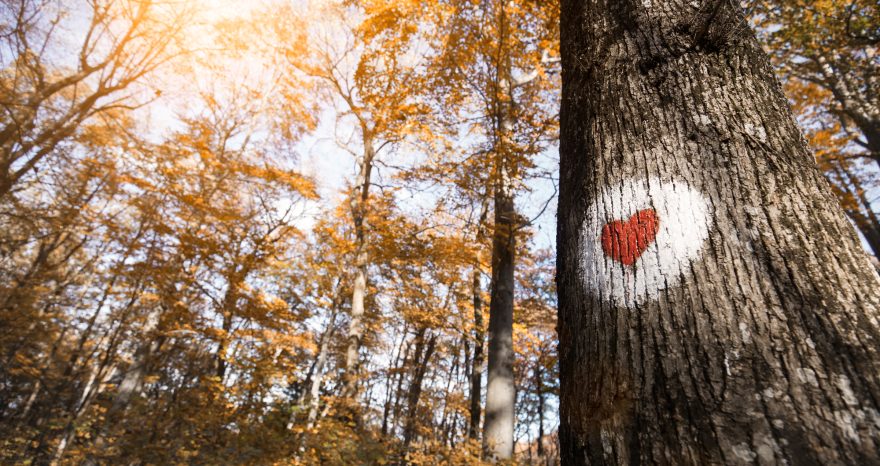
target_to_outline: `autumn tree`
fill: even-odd
[[[443,13],[431,30],[434,34],[431,39],[437,51],[430,62],[432,67],[427,73],[435,93],[431,96],[444,111],[445,121],[463,141],[459,143],[463,158],[437,162],[434,168],[445,167],[463,197],[476,207],[475,239],[478,244],[485,238],[491,242],[491,272],[488,333],[488,376],[483,440],[492,456],[502,459],[513,456],[515,386],[513,375],[513,324],[517,235],[528,222],[517,212],[516,197],[526,179],[535,173],[533,157],[542,151],[554,133],[553,86],[552,73],[555,60],[556,5],[531,3],[511,5],[505,2],[453,2],[440,2],[439,8]],[[474,260],[473,297],[478,331],[475,335],[475,348],[482,346],[479,274],[480,255]],[[471,388],[471,426],[479,422],[480,367],[474,366]]]
[[[338,123],[348,127],[353,137],[339,142],[354,156],[356,169],[349,196],[350,212],[356,238],[356,252],[352,263],[351,310],[347,334],[349,341],[346,359],[346,393],[353,398],[357,393],[358,367],[367,314],[365,306],[369,260],[367,253],[368,227],[366,220],[374,167],[383,151],[389,151],[406,136],[409,127],[414,125],[423,109],[411,102],[407,92],[414,86],[413,64],[398,60],[396,56],[405,52],[406,38],[401,38],[400,46],[390,49],[376,48],[369,39],[373,31],[358,24],[356,18],[365,13],[356,7],[340,3],[330,3],[311,10],[286,10],[276,23],[280,47],[293,72],[291,79],[298,81],[305,78],[317,81],[325,102],[338,109]]]
[[[684,464],[729,463],[877,463],[877,427],[872,420],[877,408],[878,327],[872,317],[880,304],[876,274],[807,147],[765,56],[735,2],[616,2],[595,0],[562,2],[563,98],[562,102],[558,266],[561,399],[561,439],[563,461],[570,464],[661,462]]]
[[[149,95],[137,97],[134,88],[146,76],[184,51],[179,44],[181,30],[191,15],[186,4],[163,3],[150,1],[104,1],[84,2],[82,10],[54,1],[25,0],[18,2],[4,2],[0,7],[0,16],[5,24],[2,36],[3,49],[0,91],[3,107],[0,123],[0,196],[5,196],[26,176],[34,172],[44,159],[51,156],[59,144],[73,136],[82,123],[95,116],[117,109],[132,109],[151,99]],[[78,47],[60,60],[54,52],[59,47]],[[86,21],[85,28],[78,24],[78,20]]]
[[[867,195],[874,180],[876,158],[871,155],[868,135],[871,131],[871,102],[877,92],[870,76],[877,71],[871,57],[875,56],[876,26],[871,20],[873,4],[862,2],[825,2],[808,5],[801,2],[766,2],[756,1],[747,3],[760,40],[770,52],[772,61],[783,82],[785,92],[793,104],[793,110],[810,143],[816,150],[817,161],[831,184],[844,210],[877,255],[877,236],[876,215]]]
[[[789,80],[785,84],[784,88],[792,104],[792,108],[804,132],[809,144],[813,148],[817,162],[831,186],[841,206],[855,226],[860,231],[876,257],[880,252],[880,223],[870,198],[870,192],[876,185],[876,172],[873,161],[862,157],[853,157],[853,136],[842,129],[840,121],[836,118],[829,118],[827,110],[833,106],[831,93],[817,85],[797,80]]]
[[[877,53],[880,42],[880,6],[869,0],[808,2],[800,0],[781,0],[770,2],[760,1],[748,2],[757,21],[760,39],[767,45],[772,59],[784,79],[817,85],[831,95],[831,101],[824,109],[828,116],[839,121],[842,131],[851,136],[855,146],[848,156],[864,158],[880,163],[880,108],[877,104],[880,87],[877,77],[880,72]]]
[[[559,463],[556,435],[557,426],[554,422],[555,401],[558,397],[558,363],[556,337],[556,323],[555,254],[553,250],[538,249],[531,245],[529,249],[521,252],[521,272],[517,279],[517,298],[514,333],[517,356],[515,363],[515,376],[518,389],[516,442],[519,449],[526,448],[525,453],[518,451],[518,460],[528,464],[547,465]]]

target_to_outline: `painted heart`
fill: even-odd
[[[632,265],[655,240],[659,227],[659,219],[654,209],[644,209],[631,216],[628,220],[616,220],[605,224],[602,230],[601,239],[602,247],[606,256],[625,265]]]

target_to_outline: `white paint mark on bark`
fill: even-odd
[[[631,307],[657,298],[661,290],[678,285],[690,269],[692,261],[697,260],[709,233],[712,215],[709,203],[701,193],[682,182],[661,180],[657,178],[632,179],[605,188],[587,209],[587,217],[582,228],[584,245],[582,258],[587,289],[601,299],[622,307]]]

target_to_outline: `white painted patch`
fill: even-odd
[[[712,217],[710,205],[701,193],[681,182],[649,178],[628,180],[605,188],[588,208],[586,219],[582,227],[584,275],[587,289],[601,299],[622,307],[631,307],[657,298],[661,290],[678,285],[691,268],[691,263],[698,258],[708,236]],[[651,209],[651,223],[656,219],[656,233],[651,242],[635,260],[614,260],[602,245],[603,231],[610,222],[626,222]]]

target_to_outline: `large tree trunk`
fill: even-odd
[[[708,1],[562,0],[563,99],[561,121],[558,282],[561,398],[560,432],[563,464],[878,464],[880,379],[879,279],[805,144],[768,62],[732,0]]]

